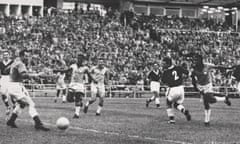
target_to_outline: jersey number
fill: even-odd
[[[178,76],[176,71],[173,71],[172,74],[174,76],[174,80],[178,80],[179,78],[179,76]]]

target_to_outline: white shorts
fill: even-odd
[[[184,100],[184,86],[179,86],[175,87],[167,88],[166,95],[168,100],[172,102],[175,102],[179,104],[182,104]]]
[[[101,83],[99,84],[91,83],[91,93],[95,95],[96,97],[96,94],[99,94],[100,97],[104,97],[105,95],[105,85]]]
[[[29,93],[22,83],[16,82],[9,82],[8,87],[6,93],[7,91],[7,94],[17,100],[25,99],[29,99],[24,97],[30,97]]]
[[[3,75],[0,80],[0,93],[6,95],[7,89],[10,81],[10,77],[9,76],[5,76]]]
[[[213,92],[213,88],[212,83],[208,83],[210,84],[202,85],[198,85],[198,89],[203,92],[205,93],[212,92]]]
[[[155,81],[151,81],[150,86],[150,91],[153,92],[158,92],[159,94],[160,90],[160,83]]]
[[[56,84],[56,88],[57,90],[61,90],[66,89],[66,84]]]
[[[69,84],[69,88],[74,90],[76,92],[80,92],[84,93],[85,92],[84,85],[83,83],[75,83],[73,82]]]

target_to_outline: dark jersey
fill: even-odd
[[[9,75],[10,73],[10,67],[13,62],[11,59],[9,62],[5,63],[2,61],[0,63],[0,69],[1,75]]]
[[[172,66],[174,67],[171,67],[163,72],[162,78],[162,82],[168,86],[170,87],[174,87],[179,86],[183,84],[183,74],[188,75],[188,71],[182,68],[183,67],[176,66]]]
[[[236,78],[237,81],[240,81],[240,65],[237,65],[236,67],[235,65],[232,76]]]
[[[160,81],[161,75],[161,74],[160,70],[155,71],[153,70],[149,73],[148,78],[150,81]]]

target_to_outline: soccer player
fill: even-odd
[[[2,98],[3,101],[7,109],[6,111],[6,115],[9,115],[11,109],[11,105],[10,107],[9,102],[6,92],[7,85],[10,80],[9,73],[10,75],[10,67],[13,62],[13,61],[10,57],[10,55],[8,51],[4,51],[2,56],[3,60],[0,63],[0,72],[1,76],[0,81],[0,91]],[[14,103],[14,101],[11,102]]]
[[[40,74],[31,74],[27,72],[27,69],[25,63],[27,60],[26,50],[23,50],[19,52],[19,57],[16,58],[11,66],[10,71],[10,80],[7,91],[8,95],[12,98],[16,100],[16,105],[12,112],[12,114],[7,122],[7,125],[13,128],[17,128],[17,126],[15,122],[22,109],[28,106],[29,110],[29,114],[33,119],[35,123],[35,129],[39,130],[48,131],[49,131],[49,128],[46,128],[43,124],[39,117],[39,115],[35,107],[35,104],[31,98],[28,92],[22,83],[23,79],[35,78],[39,78]]]
[[[232,79],[233,79],[237,82],[236,87],[239,93],[240,91],[240,60],[238,60],[238,64],[230,68],[233,69],[232,75]]]
[[[193,67],[192,76],[191,74],[192,80],[193,85],[195,89],[195,90],[200,92],[201,97],[203,100],[204,107],[205,111],[205,120],[204,122],[205,126],[210,126],[210,120],[211,110],[210,105],[219,101],[223,101],[225,103],[229,106],[231,105],[231,103],[228,97],[224,95],[213,91],[213,88],[211,74],[211,69],[216,68],[221,68],[220,66],[216,66],[212,64],[206,63],[203,62],[203,59],[201,55],[197,54],[198,55],[194,55],[193,60],[192,69]]]
[[[87,74],[90,78],[94,80],[91,76],[88,67],[84,65],[85,56],[83,54],[79,54],[77,58],[77,63],[71,65],[69,69],[65,70],[53,70],[56,72],[71,72],[71,81],[69,85],[69,89],[67,99],[70,102],[75,101],[75,112],[73,118],[79,118],[80,112],[81,107],[83,106],[82,99],[84,96],[84,82],[85,74]]]
[[[185,115],[187,120],[189,121],[191,120],[191,116],[188,109],[187,111],[183,105],[184,99],[184,93],[183,78],[183,74],[188,75],[188,71],[182,68],[183,67],[176,66],[172,64],[172,60],[168,57],[165,57],[162,62],[163,62],[163,66],[164,70],[162,77],[162,82],[168,86],[166,94],[167,110],[167,114],[169,118],[169,119],[168,123],[173,124],[175,123],[174,111],[173,107],[178,110]]]
[[[104,62],[101,58],[100,60],[99,58],[97,66],[94,66],[90,71],[92,75],[95,80],[96,81],[92,81],[91,86],[91,94],[92,96],[90,100],[86,102],[86,104],[84,106],[84,113],[87,113],[89,105],[93,104],[96,100],[98,94],[99,98],[99,101],[98,108],[96,112],[96,116],[100,116],[101,111],[103,107],[104,100],[105,94],[105,83],[108,83],[109,77],[109,70],[104,66]]]
[[[63,72],[59,72],[58,71],[57,76],[56,80],[57,78],[56,85],[57,93],[55,98],[54,99],[55,104],[57,102],[57,98],[62,97],[62,103],[65,103],[66,101],[66,90],[67,86],[66,88],[65,77],[65,73]]]
[[[148,76],[148,78],[150,81],[150,90],[153,94],[153,96],[149,99],[146,100],[146,107],[148,107],[151,102],[154,101],[155,101],[156,106],[159,107],[160,107],[160,95],[159,97],[160,90],[160,86],[161,70],[160,72],[159,67],[157,63],[155,63],[153,67],[153,68],[152,72],[151,70]]]

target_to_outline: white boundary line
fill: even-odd
[[[182,141],[168,140],[166,139],[154,138],[146,136],[132,135],[123,134],[116,132],[112,132],[104,131],[93,129],[83,128],[74,126],[74,127],[71,126],[67,129],[71,129],[76,130],[89,132],[101,134],[110,135],[119,136],[123,136],[125,137],[138,139],[147,140],[153,141],[168,142],[178,144],[193,144],[191,143],[190,143]],[[55,127],[57,129],[55,124],[50,123],[46,122],[44,122],[44,124],[51,127]],[[29,122],[29,120],[25,119],[17,119],[20,121],[25,122]]]

